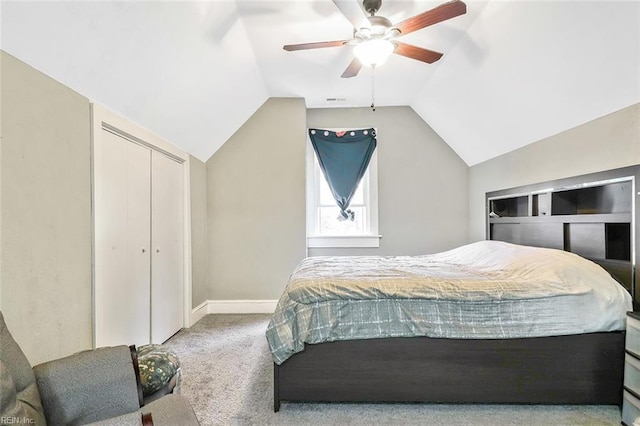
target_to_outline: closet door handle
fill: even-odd
[[[144,248],[142,248],[142,253],[145,253],[146,251],[146,249]]]

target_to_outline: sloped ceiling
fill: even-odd
[[[59,2],[1,1],[2,49],[106,107],[142,125],[205,162],[269,97],[304,97],[309,108],[369,106],[374,92],[376,105],[410,105],[470,166],[623,108],[640,102],[640,1],[467,1],[467,14],[402,37],[403,41],[445,53],[440,61],[429,65],[394,55],[378,70],[363,69],[355,79],[339,78],[351,59],[351,46],[285,53],[283,44],[351,38],[352,26],[331,0],[218,0],[210,1],[139,2],[87,1]],[[443,3],[423,0],[384,0],[379,14],[397,22]],[[356,0],[339,0],[351,14],[361,13]]]

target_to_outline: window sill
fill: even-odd
[[[379,247],[379,241],[382,236],[380,235],[364,235],[360,236],[311,236],[307,237],[307,248],[313,248],[375,248]]]

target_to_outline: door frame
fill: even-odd
[[[96,348],[95,317],[95,211],[94,165],[95,157],[94,144],[101,131],[107,130],[130,141],[160,152],[182,163],[183,167],[184,197],[183,262],[183,325],[186,329],[191,326],[192,296],[191,232],[191,205],[190,182],[190,155],[144,128],[112,112],[101,105],[91,102],[91,173],[92,227],[92,279],[92,346]]]

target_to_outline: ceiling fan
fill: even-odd
[[[282,46],[284,50],[291,51],[353,45],[355,57],[340,77],[347,78],[356,76],[363,65],[374,67],[382,64],[391,53],[428,63],[433,63],[442,57],[442,53],[426,49],[398,41],[397,38],[426,27],[466,13],[466,4],[459,0],[454,0],[407,19],[394,25],[385,17],[376,15],[382,4],[382,0],[363,0],[362,4],[365,12],[369,14],[364,25],[357,19],[349,19],[354,26],[354,39],[296,44]],[[331,0],[348,19],[345,6],[337,0]]]

